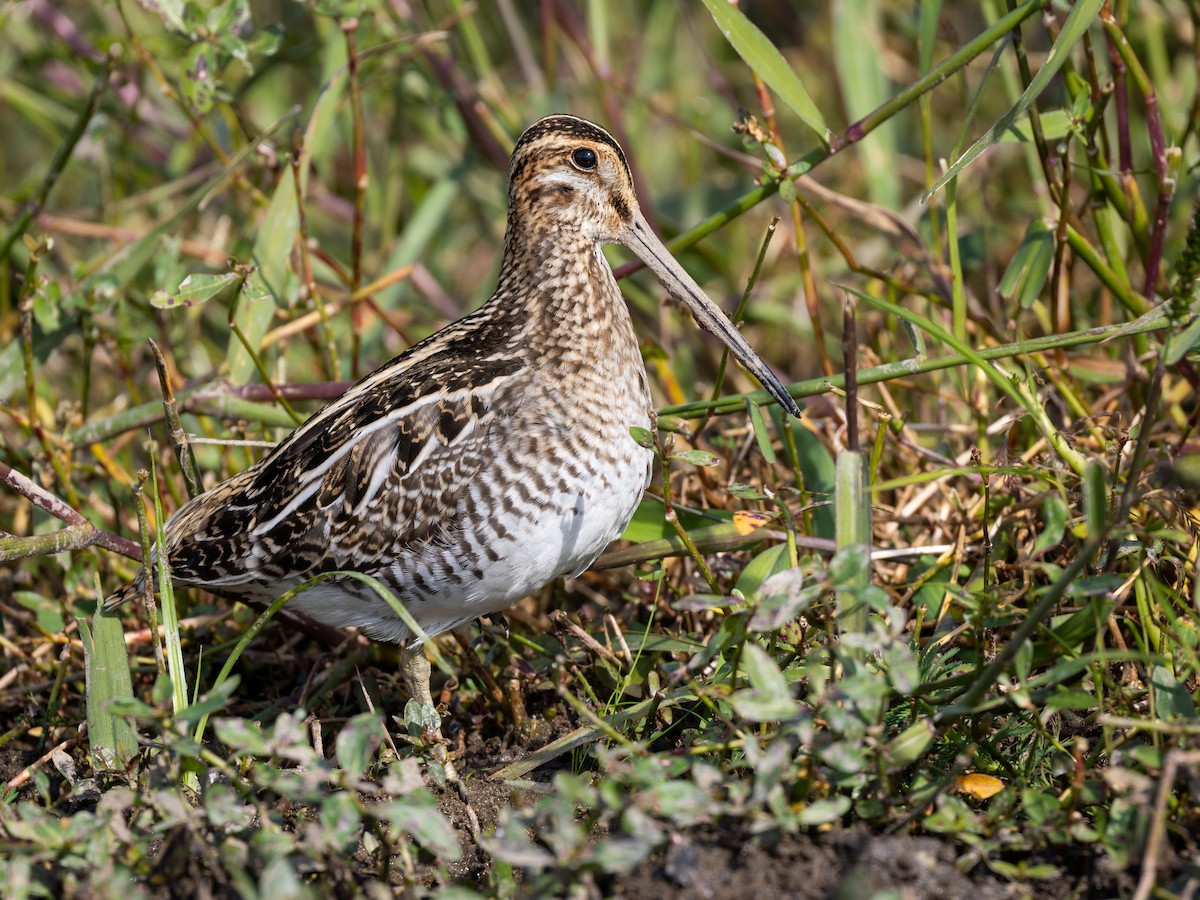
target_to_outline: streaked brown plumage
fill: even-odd
[[[799,412],[793,400],[731,324],[654,237],[639,211],[624,153],[606,131],[584,120],[561,114],[540,120],[523,133],[510,165],[508,226],[498,288],[487,304],[388,362],[317,413],[255,465],[183,506],[165,525],[172,578],[227,597],[269,601],[320,573],[350,570],[372,574],[387,584],[430,636],[506,607],[559,575],[581,572],[625,528],[650,477],[652,454],[630,437],[630,426],[651,427],[651,402],[645,370],[627,308],[599,248],[614,241],[630,247],[791,413]],[[360,627],[375,639],[408,643],[411,632],[388,606],[355,579],[334,577],[298,594],[291,603],[321,622]],[[407,686],[416,699],[429,703],[428,666],[421,648],[409,648],[403,661]],[[140,577],[108,599],[112,607],[140,591]]]

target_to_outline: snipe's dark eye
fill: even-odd
[[[582,147],[575,150],[572,155],[572,160],[575,165],[584,170],[592,170],[596,168],[598,161],[597,155],[592,148]]]

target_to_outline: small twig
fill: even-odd
[[[151,626],[162,626],[154,631],[153,649],[156,665],[160,675],[167,673],[163,645],[168,637],[166,622],[160,623],[157,613],[154,592],[152,568],[152,547],[153,533],[149,526],[143,493],[149,474],[148,470],[142,469],[137,472],[138,481],[132,488],[136,507],[141,543],[142,575],[141,581],[142,599],[147,621]]]
[[[339,26],[345,36],[351,101],[352,135],[354,174],[354,209],[351,240],[351,290],[355,290],[362,284],[362,252],[365,215],[365,198],[369,180],[365,148],[359,57],[356,38],[359,22],[357,18],[339,19]],[[363,307],[359,305],[352,310],[351,347],[351,374],[356,380],[360,375],[360,350]]]
[[[168,435],[178,459],[189,497],[195,497],[204,491],[197,469],[195,459],[190,447],[187,434],[180,420],[177,403],[171,384],[166,360],[160,348],[152,338],[147,339],[154,357],[160,385],[165,418],[168,425]]]
[[[857,356],[857,341],[855,307],[852,297],[848,296],[843,301],[843,330],[842,343],[846,401],[845,407],[847,438],[845,447],[852,452],[859,452],[858,409]]]
[[[80,740],[86,730],[86,722],[81,724],[79,733],[61,742],[36,760],[7,782],[4,789],[0,794],[6,794],[25,784],[32,776],[38,770],[51,760],[55,754],[72,746]]]
[[[22,474],[0,461],[0,483],[12,489],[52,516],[76,528],[59,538],[49,535],[26,538],[5,537],[0,546],[15,546],[9,541],[20,541],[22,546],[37,546],[35,542],[50,537],[49,545],[57,548],[43,552],[58,552],[65,549],[80,549],[87,546],[97,545],[135,560],[141,561],[141,551],[136,543],[127,539],[96,528],[84,516],[63,500],[42,488]],[[10,558],[39,555],[43,550],[36,553],[25,553]]]
[[[617,667],[618,670],[623,670],[625,666],[621,659],[567,617],[566,613],[561,610],[555,610],[550,613],[551,624],[554,630],[574,636],[592,652]]]

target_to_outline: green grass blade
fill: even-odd
[[[702,0],[722,33],[745,62],[818,136],[824,144],[828,144],[831,134],[818,107],[800,80],[774,45],[742,12],[725,0]]]
[[[982,152],[995,143],[1007,132],[1017,118],[1025,112],[1045,89],[1067,60],[1069,52],[1084,34],[1103,4],[1103,0],[1078,0],[1071,9],[1060,33],[1046,57],[1043,65],[1033,77],[1017,103],[960,156],[922,197],[922,203],[927,202],[929,198],[974,161]]]
[[[833,32],[834,60],[839,79],[840,93],[848,117],[852,122],[886,103],[890,95],[889,81],[883,69],[884,58],[879,5],[873,0],[844,0],[833,7]],[[892,210],[901,207],[896,147],[896,125],[894,121],[878,128],[869,139],[858,146],[871,200]]]
[[[843,450],[837,455],[835,491],[836,541],[839,551],[871,545],[871,513],[866,460],[865,454]],[[838,636],[866,633],[868,625],[869,609],[858,593],[870,583],[869,554],[864,565],[836,593]],[[863,659],[864,648],[851,646],[848,651],[852,657]]]
[[[132,684],[124,635],[119,616],[105,612],[102,603],[103,595],[97,573],[95,580],[98,608],[90,628],[86,618],[77,615],[76,620],[84,650],[88,731],[93,767],[98,771],[123,771],[138,751],[136,730],[129,719],[111,712],[109,707],[111,700],[132,698]]]

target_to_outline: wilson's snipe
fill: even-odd
[[[651,400],[645,369],[627,308],[600,246],[617,241],[635,252],[706,329],[719,336],[787,411],[799,414],[795,402],[735,328],[655,238],[638,208],[629,167],[618,143],[602,128],[578,118],[559,114],[539,120],[520,137],[511,159],[508,220],[499,285],[488,303],[386,363],[317,413],[259,462],[182,507],[165,526],[172,575],[178,583],[200,586],[222,596],[268,602],[319,573],[350,570],[372,574],[389,586],[429,636],[503,609],[561,575],[581,572],[625,529],[651,476],[652,454],[631,438],[630,426],[652,427]],[[390,608],[358,580],[334,577],[298,594],[291,604],[315,619],[336,626],[358,626],[374,639],[411,644],[409,630]],[[402,651],[402,672],[412,698],[430,705],[429,664],[419,645]],[[110,608],[141,591],[141,575],[107,600]]]

